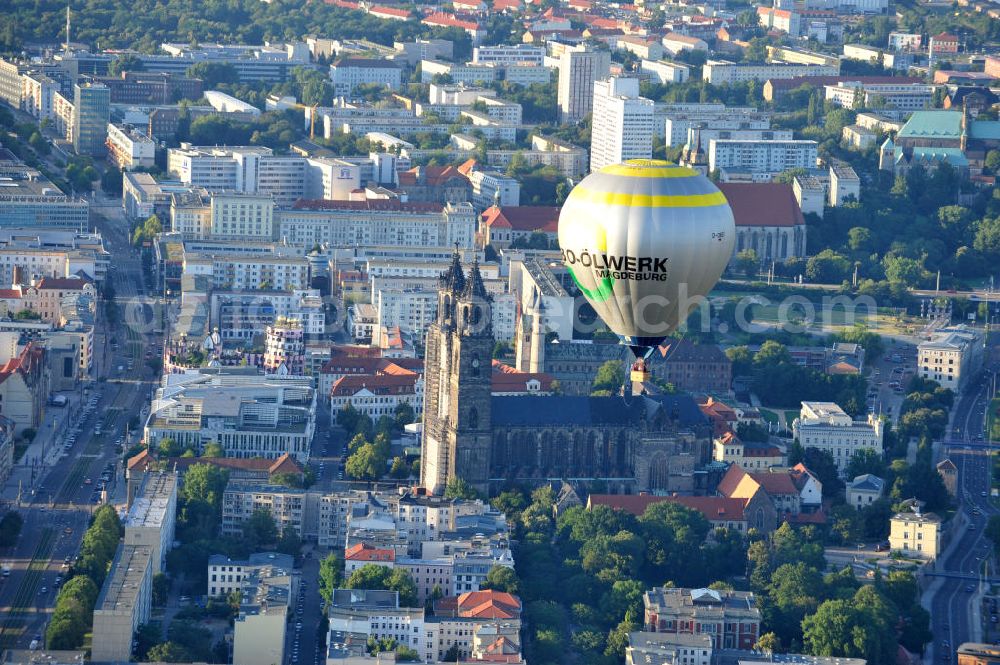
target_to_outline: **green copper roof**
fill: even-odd
[[[935,162],[946,162],[955,167],[964,167],[968,166],[968,160],[959,148],[951,148],[915,147],[912,152],[911,164],[923,163],[927,164]],[[897,159],[897,163],[903,159],[901,155]]]
[[[898,137],[919,138],[960,138],[962,131],[961,125],[962,113],[958,111],[918,111],[914,113],[899,132]]]

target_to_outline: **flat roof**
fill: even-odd
[[[94,612],[113,613],[126,611],[131,612],[137,600],[147,568],[151,565],[152,551],[149,546],[126,545],[120,544],[113,560],[110,571],[97,600]]]

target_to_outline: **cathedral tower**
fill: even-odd
[[[491,298],[486,291],[476,259],[466,277],[456,251],[450,268],[440,277],[436,320],[429,326],[426,340],[425,371],[424,422],[421,467],[421,485],[433,494],[443,494],[447,481],[458,476],[480,490],[487,490],[490,469],[492,352],[494,344],[491,320]]]

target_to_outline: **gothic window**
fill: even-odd
[[[479,306],[473,306],[469,315],[469,323],[474,326],[476,326],[479,324],[481,317],[481,310]]]
[[[477,429],[479,425],[478,420],[478,412],[476,408],[472,406],[468,412],[467,424],[470,429]]]

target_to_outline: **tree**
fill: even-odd
[[[396,431],[402,431],[406,425],[412,424],[416,419],[415,412],[413,408],[409,403],[401,402],[396,407],[394,413]]]
[[[625,378],[622,362],[617,360],[608,360],[599,367],[594,379],[592,386],[592,391],[608,391],[615,394],[620,389],[624,382]]]
[[[395,650],[395,662],[417,662],[421,660],[420,654],[415,650],[405,645],[398,645]]]
[[[773,631],[760,635],[757,642],[754,646],[754,649],[768,654],[781,653],[781,641]]]
[[[1000,516],[995,515],[990,517],[984,532],[986,536],[993,543],[995,552],[1000,553]]]
[[[463,478],[456,476],[448,480],[445,491],[445,498],[454,499],[454,498],[471,500],[479,498],[479,493]]]
[[[23,525],[23,519],[19,513],[15,511],[8,511],[0,520],[0,547],[10,547],[16,544],[19,535]]]
[[[170,437],[165,437],[160,439],[157,445],[157,452],[162,457],[179,457],[185,450],[184,446]]]
[[[162,224],[157,215],[153,214],[140,225],[138,225],[133,233],[133,244],[139,245],[145,242],[150,242],[154,239],[156,235],[162,232]]]
[[[257,508],[243,525],[243,536],[252,551],[263,545],[270,545],[276,543],[278,536],[278,530],[274,519],[270,511],[264,508]]]
[[[870,448],[863,448],[856,451],[848,463],[846,470],[846,476],[852,479],[860,475],[869,473],[885,479],[886,475],[886,465],[882,455],[875,450]]]
[[[518,594],[518,581],[517,576],[512,568],[498,565],[494,565],[487,574],[485,582],[482,588],[495,590],[514,594]]]
[[[168,578],[165,573],[159,572],[154,575],[152,579],[152,602],[154,606],[161,607],[165,605],[169,591],[170,583]]]
[[[334,590],[340,587],[342,579],[343,561],[338,558],[335,554],[331,553],[321,561],[319,569],[319,591],[324,603],[324,607],[330,604]]]
[[[813,282],[831,284],[838,284],[846,279],[851,269],[851,263],[846,257],[830,249],[825,249],[809,259],[806,265],[806,277]]]
[[[734,271],[748,279],[752,279],[756,275],[760,262],[755,250],[751,249],[746,249],[737,253],[733,263]]]
[[[276,546],[276,550],[281,553],[287,554],[291,556],[298,556],[301,552],[302,544],[302,540],[294,529],[290,527],[286,527],[282,532],[281,536],[278,540]]]
[[[399,592],[399,605],[407,607],[415,607],[417,602],[417,590],[416,585],[408,572],[402,569],[391,569],[387,567],[374,564],[367,564],[355,570],[345,583],[345,587],[351,589],[383,589]]]
[[[185,648],[176,643],[171,641],[167,641],[156,645],[149,649],[146,658],[151,662],[178,663],[192,662],[192,658]]]
[[[383,475],[387,460],[380,453],[372,443],[365,443],[352,454],[348,458],[345,464],[345,470],[349,477],[360,480],[377,480]]]
[[[212,441],[204,445],[201,457],[206,458],[218,458],[225,457],[225,452],[222,446],[218,442]]]

